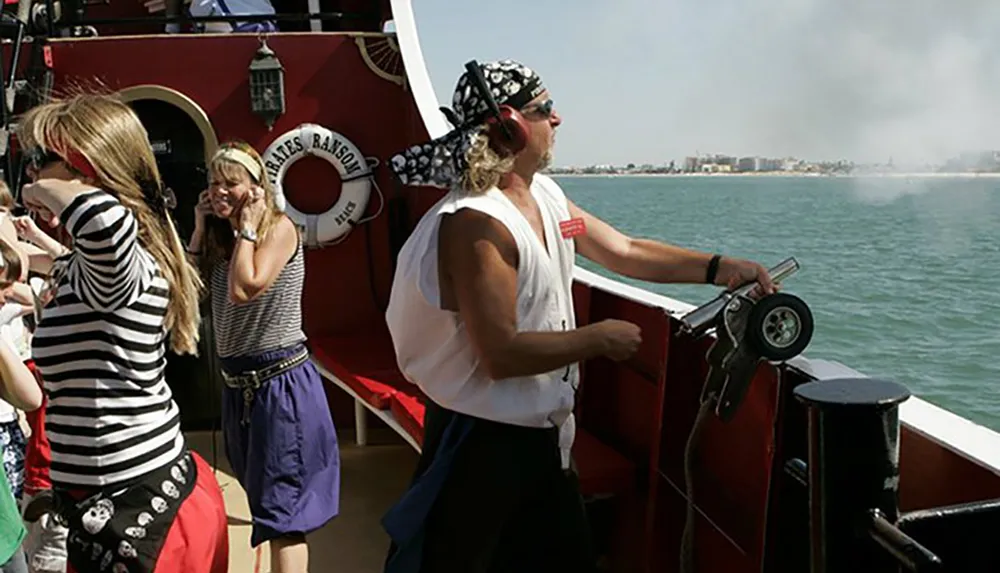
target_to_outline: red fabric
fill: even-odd
[[[198,478],[194,489],[181,507],[169,531],[156,566],[154,573],[226,573],[229,569],[229,559],[228,520],[220,486],[216,480],[211,466],[200,456],[192,450],[192,455],[198,469]]]
[[[423,445],[425,407],[419,398],[400,392],[398,392],[392,395],[390,402],[390,409],[396,419],[408,434],[416,440],[418,444]]]
[[[214,476],[212,468],[202,457],[192,451],[191,453],[197,468],[198,476],[194,489],[181,506],[171,526],[157,561],[154,573],[227,573],[229,568],[227,517],[220,487]],[[73,567],[67,563],[66,573],[77,573]]]
[[[398,391],[413,394],[419,392],[414,385],[406,380],[396,366],[395,353],[387,330],[380,329],[373,332],[360,335],[356,334],[349,337],[318,337],[311,340],[312,353],[317,362],[346,384],[363,400],[379,410],[390,409],[390,398]]]
[[[345,383],[363,400],[374,407],[381,410],[388,409],[391,396],[397,391],[394,387],[379,381],[390,376],[401,378],[399,374],[388,370],[375,377],[371,372],[368,376],[356,374],[340,363],[332,354],[328,352],[323,344],[314,344],[312,352],[317,361],[333,375]]]
[[[31,431],[31,435],[27,442],[25,456],[25,473],[24,490],[27,495],[34,495],[43,490],[52,488],[49,472],[51,461],[51,448],[45,432],[45,413],[48,401],[43,387],[43,399],[41,407],[31,412],[26,412],[26,419]],[[40,386],[42,386],[42,380],[33,360],[28,359],[25,364],[34,375]]]

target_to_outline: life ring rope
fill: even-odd
[[[380,215],[384,208],[384,195],[376,182],[375,169],[379,164],[378,158],[364,156],[354,143],[341,134],[319,125],[306,123],[277,137],[262,154],[266,174],[274,189],[276,205],[299,227],[305,230],[306,247],[320,248],[342,242],[357,225],[369,222]],[[305,156],[316,156],[328,162],[338,171],[342,182],[340,198],[326,212],[319,214],[309,214],[300,211],[288,203],[282,185],[287,169],[297,161]],[[377,212],[369,218],[363,216],[367,209],[373,186],[379,195],[380,203]]]
[[[370,177],[374,179],[374,172],[368,173],[345,178],[341,178],[342,183],[346,183],[360,179],[367,178],[365,177]],[[373,159],[377,161],[377,158],[365,158],[371,160]]]
[[[368,217],[363,217],[359,219],[351,224],[352,228],[372,221],[380,216],[385,206],[385,201],[384,194],[381,189],[374,174],[376,169],[380,163],[377,157],[366,157],[366,161],[368,161],[371,172],[371,183],[379,199],[379,205],[375,213]]]
[[[384,195],[376,179],[372,175],[372,184],[379,199],[379,205],[374,215],[349,222],[349,229],[342,235],[330,241],[324,242],[317,242],[314,248],[322,248],[330,246],[334,246],[343,242],[349,237],[354,228],[366,223],[370,222],[380,216],[385,206],[385,200]],[[313,214],[307,214],[307,220],[316,219],[321,215]],[[315,227],[316,223],[314,222],[311,228],[315,236],[316,229]],[[307,244],[309,244],[308,240],[310,228],[306,227],[307,240]],[[377,158],[368,158],[375,160],[377,163]]]

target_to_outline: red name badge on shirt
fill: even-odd
[[[562,237],[566,239],[569,239],[586,233],[586,226],[583,219],[578,217],[565,221],[561,221],[559,225]]]

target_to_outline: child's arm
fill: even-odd
[[[42,391],[34,376],[7,341],[0,337],[0,397],[16,408],[26,411],[32,411],[38,409],[42,404]]]
[[[13,314],[10,316],[22,316],[32,311],[34,303],[34,296],[30,285],[23,282],[17,282],[12,285],[11,291],[7,295],[6,300],[2,303],[5,307],[7,303],[13,302],[28,308],[20,310],[19,314]],[[11,319],[6,317],[5,313],[0,315],[0,324],[4,324]]]
[[[54,238],[42,230],[38,226],[32,218],[28,216],[21,216],[12,218],[12,222],[16,231],[16,236],[30,243],[54,258],[66,253],[70,250]]]

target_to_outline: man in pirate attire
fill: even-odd
[[[383,521],[394,542],[386,563],[386,572],[461,573],[508,571],[521,573],[593,571],[595,563],[585,515],[570,457],[575,428],[573,413],[579,361],[601,356],[623,361],[635,353],[642,339],[638,326],[614,319],[576,328],[571,289],[576,251],[620,275],[661,283],[705,283],[732,286],[757,281],[764,293],[775,289],[765,269],[757,263],[689,250],[650,240],[630,238],[570,202],[556,182],[538,172],[550,163],[555,133],[562,120],[538,74],[518,62],[507,60],[469,66],[458,82],[448,118],[457,128],[441,138],[409,148],[391,159],[392,168],[404,185],[445,187],[450,192],[427,212],[401,250],[386,317],[402,372],[427,395],[424,445],[412,487]]]

